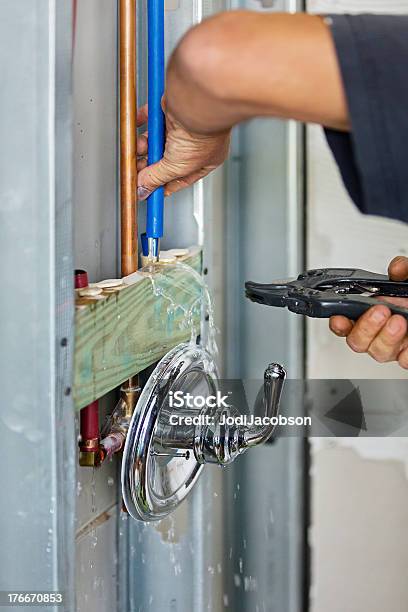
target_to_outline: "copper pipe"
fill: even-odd
[[[136,271],[138,267],[138,256],[137,199],[136,195],[137,183],[137,150],[136,146],[137,138],[136,111],[137,106],[136,85],[136,0],[120,0],[119,14],[120,26],[120,166],[121,188],[121,275],[126,276]],[[133,390],[138,387],[138,376],[134,376],[122,384],[122,394],[131,407],[131,411],[134,410],[137,400]]]
[[[100,442],[99,451],[99,456],[101,462],[112,457],[112,455],[119,452],[123,449],[130,424],[132,416],[138,401],[141,391],[138,385],[138,376],[136,375],[126,381],[121,387],[121,396],[109,420],[109,428]]]
[[[138,266],[137,255],[137,207],[136,190],[137,186],[136,145],[136,103],[136,0],[120,0],[119,16],[120,24],[120,166],[121,188],[121,273],[123,277],[136,271]]]
[[[120,0],[119,9],[120,63],[120,171],[121,191],[120,195],[121,207],[121,275],[126,276],[136,271],[138,267],[137,238],[137,205],[136,190],[137,186],[136,143],[137,139],[136,108],[136,0]],[[111,432],[105,440],[111,443],[107,448],[99,444],[98,401],[81,410],[81,433],[84,433],[81,443],[80,465],[98,465],[108,456],[122,448],[126,432]],[[121,389],[124,417],[128,427],[139,394],[138,376],[134,376],[124,383]],[[85,271],[76,271],[76,287],[88,286],[88,281]]]

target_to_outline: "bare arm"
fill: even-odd
[[[166,115],[167,135],[165,155],[159,163],[149,167],[142,160],[138,183],[140,196],[144,198],[159,185],[166,185],[165,192],[170,194],[191,184],[222,163],[227,156],[230,130],[233,125],[256,116],[288,118],[316,123],[339,130],[349,130],[349,117],[340,73],[331,34],[323,19],[305,14],[269,14],[235,11],[221,14],[204,22],[187,33],[174,52],[168,67],[165,111]],[[398,361],[401,367],[408,369],[408,326],[404,318],[391,312],[387,307],[379,305],[372,308],[355,323],[343,317],[332,317],[330,327],[335,334],[347,338],[348,345],[356,352],[366,352],[379,362]],[[390,277],[399,280],[408,279],[408,258],[400,257],[392,261],[389,268]],[[137,144],[142,157],[147,151],[147,139],[142,137]],[[388,298],[400,305],[408,308],[408,298]],[[146,108],[139,113],[141,123],[146,118]]]
[[[138,142],[139,164],[138,194],[141,200],[160,185],[164,185],[167,196],[193,183],[221,164],[228,155],[230,130],[235,124],[256,116],[291,118],[307,122],[313,122],[342,130],[348,130],[348,113],[335,51],[330,31],[322,18],[305,14],[268,14],[245,11],[233,11],[220,14],[201,23],[186,34],[174,52],[168,64],[165,104],[167,134],[165,154],[162,161],[146,168],[147,139],[142,137]]]
[[[304,14],[263,14],[245,11],[235,11],[221,14],[206,21],[189,31],[175,51],[168,66],[166,98],[169,112],[187,129],[200,133],[210,133],[229,128],[237,123],[255,116],[271,116],[317,123],[342,130],[348,129],[348,114],[336,55],[330,31],[321,17]]]

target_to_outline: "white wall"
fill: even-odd
[[[312,612],[362,612],[368,610],[372,612],[401,612],[408,609],[408,587],[406,578],[408,539],[408,495],[406,463],[408,455],[408,442],[404,439],[356,438],[350,439],[312,440],[312,510],[310,540],[312,548]],[[359,213],[348,198],[320,128],[308,128],[308,195],[307,268],[349,266],[384,272],[390,259],[396,255],[408,253],[408,227],[397,222],[365,217]],[[307,321],[307,373],[310,378],[407,378],[408,374],[394,365],[378,365],[366,356],[353,354],[345,345],[345,341],[330,334],[325,321]],[[309,12],[408,12],[408,2],[401,0],[307,0]]]

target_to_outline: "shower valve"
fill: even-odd
[[[198,463],[215,463],[223,466],[231,463],[240,455],[250,448],[267,442],[273,434],[276,428],[276,418],[279,412],[279,405],[286,373],[283,367],[275,363],[268,366],[264,374],[263,397],[262,401],[264,409],[265,425],[261,426],[250,426],[238,424],[243,417],[235,408],[227,408],[216,411],[215,415],[210,415],[209,424],[199,427],[195,438],[194,451]]]
[[[263,426],[247,425],[249,419],[232,406],[228,406],[217,408],[207,408],[201,411],[190,408],[182,410],[167,410],[162,414],[164,418],[160,420],[155,439],[162,451],[163,457],[168,451],[169,455],[176,453],[191,450],[199,464],[211,463],[223,466],[230,464],[241,454],[251,447],[265,443],[273,434],[275,430],[283,386],[286,376],[284,368],[279,364],[274,363],[269,365],[265,371],[262,397],[263,413]],[[194,426],[183,425],[184,421],[188,423],[194,422]],[[173,418],[178,425],[169,426]]]
[[[220,394],[218,372],[213,357],[204,349],[192,343],[185,343],[174,348],[162,359],[145,385],[131,419],[124,447],[121,476],[123,497],[126,508],[133,518],[144,521],[160,520],[176,509],[193,488],[206,464],[228,465],[249,448],[265,443],[273,435],[276,425],[280,399],[286,375],[284,368],[278,364],[270,364],[265,371],[263,385],[256,399],[256,407],[261,402],[263,415],[258,426],[258,420],[244,415],[231,404],[232,396]]]

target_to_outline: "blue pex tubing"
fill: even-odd
[[[165,72],[164,47],[164,0],[148,0],[148,165],[158,162],[162,158],[164,149],[164,116],[161,106],[161,102],[164,91]],[[164,200],[164,187],[159,187],[147,198],[147,215],[146,232],[148,238],[160,238],[163,234]]]

